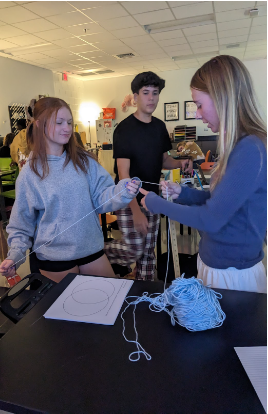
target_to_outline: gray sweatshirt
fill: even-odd
[[[8,258],[16,262],[21,259],[18,266],[24,262],[26,250],[33,246],[39,260],[62,261],[67,261],[85,257],[101,250],[104,246],[104,240],[99,221],[98,213],[110,212],[127,206],[136,195],[131,195],[125,187],[126,183],[129,179],[121,180],[116,186],[106,170],[94,160],[89,157],[89,166],[87,174],[83,173],[79,168],[77,172],[71,160],[64,169],[63,167],[66,156],[65,151],[60,157],[48,155],[49,173],[45,179],[40,179],[30,168],[28,161],[21,171],[16,182],[16,199],[12,211],[9,224],[7,228],[9,249]],[[76,222],[78,222],[65,231],[63,231]]]

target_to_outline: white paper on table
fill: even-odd
[[[77,275],[64,291],[47,311],[44,315],[45,318],[72,321],[110,325],[114,324],[126,296],[133,283],[132,280],[86,276]]]
[[[234,348],[257,394],[266,412],[267,412],[267,347],[263,346],[258,346],[254,347],[236,347]]]

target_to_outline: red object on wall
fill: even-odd
[[[115,119],[116,113],[116,108],[102,108],[103,110],[103,119]]]
[[[68,78],[67,73],[62,73],[62,80],[64,81],[68,81]]]

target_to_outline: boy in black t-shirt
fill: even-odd
[[[138,110],[121,122],[115,130],[113,140],[115,164],[116,182],[124,178],[137,177],[141,180],[152,183],[159,183],[162,168],[170,169],[181,168],[188,170],[192,169],[192,164],[190,160],[175,160],[167,153],[172,147],[166,127],[164,122],[152,116],[158,104],[160,91],[165,87],[165,81],[152,72],[144,72],[137,75],[132,82],[131,87]],[[119,229],[122,233],[122,238],[105,244],[105,251],[111,263],[127,266],[136,261],[135,279],[153,280],[155,268],[155,255],[154,251],[159,225],[160,216],[151,214],[141,207],[139,203],[142,196],[140,193],[136,199],[132,200],[127,208],[121,209],[116,212]],[[143,183],[144,189],[158,193],[159,189],[158,185]]]

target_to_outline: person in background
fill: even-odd
[[[10,154],[13,161],[19,165],[19,158],[21,158],[20,154],[21,154],[26,158],[28,158],[30,151],[27,145],[26,134],[26,120],[24,119],[19,119],[17,122],[17,128],[19,132],[15,137],[10,147]]]
[[[196,142],[190,141],[183,141],[177,144],[177,152],[178,156],[189,157],[193,161],[197,161],[204,162],[205,158],[205,156],[200,148]]]
[[[3,146],[1,147],[0,148],[0,158],[10,158],[10,146],[14,139],[15,135],[16,134],[10,133],[6,135],[3,142]]]
[[[146,196],[141,203],[153,214],[162,213],[183,224],[198,229],[201,236],[198,259],[198,278],[202,279],[204,284],[212,287],[265,293],[267,289],[267,277],[262,261],[264,256],[263,247],[267,224],[267,134],[265,125],[259,113],[250,75],[244,64],[233,56],[222,55],[214,58],[203,65],[193,76],[190,84],[193,100],[197,106],[196,117],[206,123],[213,133],[219,132],[219,159],[213,172],[211,181],[210,192],[193,189],[172,183],[162,182],[161,187],[164,197],[172,197],[174,203],[166,201],[155,194],[139,189]]]
[[[33,116],[34,120],[27,128],[27,144],[32,151],[16,182],[16,197],[7,229],[9,250],[7,259],[0,264],[0,272],[5,277],[14,276],[15,272],[14,263],[22,264],[25,260],[25,253],[31,247],[35,250],[40,272],[47,277],[57,282],[61,281],[69,272],[115,277],[114,272],[103,250],[104,242],[99,220],[98,213],[106,212],[126,206],[136,195],[139,186],[130,179],[125,179],[114,185],[112,178],[96,160],[87,151],[76,145],[73,130],[73,118],[68,104],[59,98],[41,98],[35,105]]]
[[[74,133],[76,140],[77,144],[82,148],[84,149],[84,145],[81,138],[80,134],[78,132],[74,132]]]
[[[175,160],[167,153],[172,147],[165,123],[152,115],[156,108],[159,100],[159,94],[165,86],[165,81],[152,72],[144,72],[137,75],[131,83],[131,87],[137,108],[136,112],[120,122],[114,132],[113,144],[115,164],[116,181],[134,176],[145,182],[144,188],[158,193],[161,173],[162,168],[171,169],[181,167],[192,170],[192,162],[188,160]],[[105,251],[116,273],[120,270],[120,266],[128,267],[136,261],[136,270],[129,277],[144,280],[153,280],[155,269],[155,255],[154,251],[156,242],[160,219],[159,215],[147,212],[140,204],[141,195],[131,201],[129,207],[116,211],[118,226],[122,234],[121,240],[114,240],[105,244]]]

